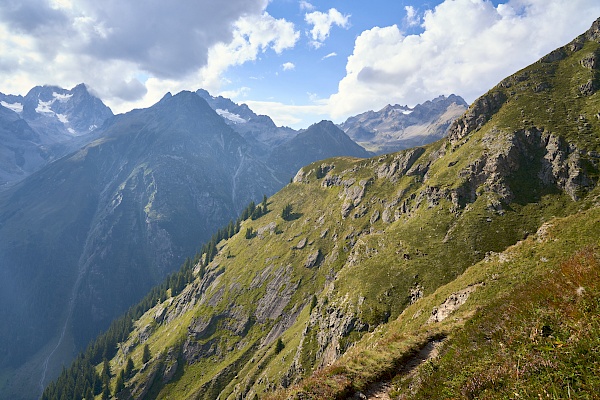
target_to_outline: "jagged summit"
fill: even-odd
[[[446,133],[450,123],[464,112],[468,105],[460,96],[452,95],[447,97],[442,95],[432,100],[417,105],[413,108],[399,105],[387,105],[379,111],[369,111],[347,119],[340,127],[353,139],[367,149],[379,154],[387,153],[429,143],[442,138]]]
[[[25,96],[0,94],[0,106],[4,109],[9,109],[15,114],[10,117],[11,121],[3,121],[0,126],[0,152],[3,156],[0,162],[0,186],[13,184],[25,178],[55,159],[79,148],[97,137],[97,129],[113,117],[112,111],[99,99],[91,94],[83,83],[69,90],[50,85],[33,87]],[[31,131],[36,133],[31,136]]]
[[[213,109],[235,130],[239,133],[254,146],[256,152],[263,155],[265,160],[273,148],[289,140],[295,136],[297,132],[290,128],[282,127],[277,127],[269,116],[256,114],[245,104],[238,104],[229,99],[220,96],[214,97],[207,91],[203,89],[197,89],[196,94],[206,100]]]

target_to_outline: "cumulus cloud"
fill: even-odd
[[[287,62],[283,64],[282,63],[282,67],[284,71],[294,70],[295,68],[295,64],[291,62]]]
[[[420,18],[416,9],[412,6],[405,6],[406,15],[405,19],[405,23],[410,27],[414,26],[418,26],[420,23]]]
[[[248,100],[244,102],[256,113],[259,114],[269,115],[278,126],[290,126],[298,128],[307,127],[319,118],[329,118],[327,110],[324,104],[302,105],[290,105],[279,102],[263,101],[252,101]]]
[[[328,58],[335,57],[337,56],[337,53],[336,52],[332,52],[328,54],[323,57],[322,56],[322,60],[324,60]]]
[[[272,18],[264,12],[269,0],[234,0],[223,2],[184,0],[173,2],[150,1],[142,3],[117,0],[99,2],[92,0],[10,0],[0,2],[0,69],[3,73],[0,82],[3,92],[24,93],[33,86],[46,83],[70,87],[79,82],[85,82],[107,101],[117,105],[146,98],[162,87],[174,91],[174,87],[196,88],[203,79],[216,80],[214,75],[224,71],[228,66],[254,59],[258,53],[270,48],[279,53],[293,45],[299,36],[290,23]],[[217,46],[226,47],[226,61],[214,61]],[[147,74],[148,80],[137,79],[141,74]]]
[[[424,12],[422,34],[405,36],[398,26],[378,27],[365,31],[357,37],[352,55],[348,58],[345,77],[339,83],[337,93],[331,96],[328,103],[333,117],[338,118],[369,109],[375,109],[391,102],[400,102],[414,105],[442,94],[458,94],[471,102],[505,77],[528,65],[550,51],[564,44],[586,30],[600,13],[600,4],[595,0],[512,0],[495,7],[490,0],[446,0],[434,9]]]
[[[305,14],[305,20],[308,24],[313,26],[309,33],[312,40],[311,44],[316,48],[322,46],[324,41],[329,37],[330,31],[333,25],[336,25],[343,28],[348,28],[350,24],[349,21],[351,15],[344,15],[335,8],[331,8],[327,13],[316,11]]]
[[[209,52],[207,65],[201,70],[199,80],[201,86],[211,91],[216,91],[223,84],[222,75],[229,67],[242,64],[246,62],[256,60],[259,54],[264,52],[268,49],[272,49],[275,53],[280,54],[285,50],[294,47],[301,34],[295,30],[293,23],[289,22],[284,19],[276,19],[267,13],[259,15],[253,15],[242,17],[234,24],[233,39],[227,43],[220,43],[212,47]]]
[[[301,10],[312,11],[315,9],[315,6],[309,2],[304,0],[301,0],[299,4]]]

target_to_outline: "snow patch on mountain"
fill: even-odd
[[[68,93],[62,94],[56,92],[52,92],[54,93],[52,94],[55,100],[59,100],[58,101],[63,103],[69,100],[73,95]]]
[[[224,118],[229,120],[235,123],[246,123],[247,121],[239,115],[237,114],[231,113],[230,111],[223,109],[216,109],[215,112]]]
[[[64,124],[68,124],[69,122],[69,121],[66,115],[62,114],[56,113],[56,118],[57,116],[58,120]]]
[[[4,101],[0,101],[0,104],[5,107],[19,114],[22,113],[23,109],[23,104],[18,102],[14,103],[8,103]]]
[[[39,100],[38,104],[35,110],[37,113],[44,114],[55,114],[53,110],[51,109],[51,105],[54,103],[55,99],[49,101],[45,101]]]

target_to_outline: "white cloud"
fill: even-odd
[[[312,40],[311,44],[316,48],[322,46],[323,42],[329,37],[330,31],[333,25],[336,25],[343,28],[348,28],[350,24],[349,21],[350,15],[344,15],[334,8],[332,8],[326,13],[317,11],[305,14],[305,20],[308,24],[313,26],[309,33]]]
[[[353,54],[348,58],[345,77],[338,84],[338,92],[330,97],[328,104],[333,117],[339,118],[370,109],[376,109],[389,103],[398,102],[414,105],[442,94],[459,94],[470,103],[505,77],[530,64],[548,52],[564,44],[585,31],[600,14],[600,3],[596,0],[512,0],[496,7],[488,0],[446,0],[435,8],[424,13],[423,24],[424,32],[418,35],[404,36],[397,26],[377,27],[363,32],[356,40]]]
[[[412,6],[405,6],[405,10],[407,14],[405,18],[405,23],[410,27],[414,26],[418,26],[420,23],[420,18],[416,9]]]
[[[298,129],[307,127],[315,122],[319,118],[329,118],[328,112],[324,104],[296,105],[285,104],[280,102],[260,101],[244,101],[255,113],[260,114],[269,115],[278,126],[289,126]]]
[[[322,60],[324,60],[328,58],[335,57],[337,56],[337,53],[336,52],[332,52],[328,54],[323,57],[322,56]]]
[[[294,70],[295,68],[295,64],[291,62],[287,62],[283,64],[282,63],[282,67],[284,71]]]
[[[0,3],[0,90],[7,93],[24,94],[35,85],[53,84],[68,88],[83,81],[117,112],[128,110],[132,107],[147,106],[160,99],[165,92],[196,88],[204,84],[216,91],[223,81],[222,74],[228,67],[254,60],[263,52],[271,50],[278,54],[294,46],[300,35],[294,28],[293,24],[282,19],[276,19],[264,12],[269,0],[232,0],[225,3],[191,0],[182,0],[174,4],[167,2],[150,2],[142,6],[135,2],[112,1],[99,3],[91,0],[19,0]]]
[[[301,10],[312,11],[315,9],[315,6],[309,2],[304,0],[300,0],[299,5]]]
[[[221,96],[234,100],[246,97],[250,92],[250,88],[246,87],[242,87],[235,90],[223,91],[218,94]]]
[[[240,18],[234,25],[233,38],[229,43],[220,43],[212,47],[209,51],[207,65],[201,70],[198,85],[210,91],[216,91],[224,84],[222,74],[231,66],[240,65],[246,62],[256,60],[259,54],[271,49],[280,55],[284,50],[294,47],[301,34],[294,29],[294,24],[283,19],[276,19],[267,13],[260,15],[249,16]]]

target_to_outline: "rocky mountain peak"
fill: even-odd
[[[600,43],[600,18],[598,18],[592,25],[589,30],[585,33],[585,36],[588,40],[593,41]]]
[[[462,114],[467,109],[467,103],[459,96],[453,94],[447,97],[442,95],[411,108],[407,106],[395,105],[387,105],[379,111],[369,111],[349,118],[339,126],[353,139],[367,149],[379,154],[391,152],[428,143],[439,139],[444,136],[451,122]]]

